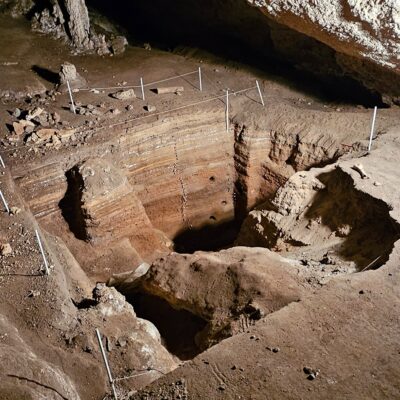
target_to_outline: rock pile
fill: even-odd
[[[13,135],[9,136],[8,139],[10,143],[15,143],[23,139],[26,144],[33,144],[36,146],[42,146],[60,148],[62,144],[66,144],[76,139],[76,129],[60,127],[66,123],[62,123],[60,116],[57,112],[51,113],[46,111],[42,108],[38,107],[34,107],[30,109],[22,111],[20,109],[16,109],[13,114],[14,116],[18,116],[12,124],[13,131]]]

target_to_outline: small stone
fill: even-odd
[[[364,290],[360,290],[359,293],[360,294],[364,294]]]
[[[28,297],[38,297],[40,295],[40,291],[36,290],[30,290],[28,293]]]
[[[111,112],[113,115],[117,115],[121,113],[121,111],[119,109],[115,108],[116,109],[112,109]]]
[[[10,208],[10,214],[12,215],[16,215],[20,213],[21,211],[21,209],[17,207],[14,206]]]
[[[124,338],[119,338],[117,341],[117,346],[121,347],[125,347],[127,344],[127,340]]]
[[[13,124],[14,134],[18,136],[20,136],[24,133],[25,129],[24,125],[19,122],[14,122]]]
[[[0,244],[0,255],[4,256],[8,256],[12,254],[12,248],[10,244],[8,243],[2,243],[4,244]]]
[[[13,115],[15,118],[19,118],[21,115],[21,110],[18,108],[16,108],[13,113]]]
[[[156,107],[152,105],[148,105],[144,106],[144,109],[149,112],[154,112],[156,111]]]
[[[130,105],[126,106],[126,110],[128,111],[132,111],[134,109],[133,105],[129,104]]]
[[[38,144],[44,143],[50,140],[52,137],[57,135],[59,130],[47,128],[44,128],[37,131],[36,134],[38,138],[38,139],[34,141]]]
[[[222,391],[226,390],[226,387],[224,385],[220,385],[218,388],[218,390]]]
[[[54,123],[59,123],[61,119],[61,116],[56,112],[55,111],[52,115],[52,117],[54,121]]]
[[[307,366],[306,365],[303,369],[303,371],[307,376],[308,374],[307,378],[308,380],[312,380],[316,379],[316,378],[319,374],[319,369],[314,369]]]
[[[34,130],[34,127],[30,126],[27,126],[25,129],[25,133],[27,134],[31,134]]]
[[[150,51],[152,50],[151,45],[148,43],[144,43],[143,46],[144,49]]]
[[[381,183],[377,181],[376,181],[372,184],[375,186],[382,186],[382,183]]]
[[[359,173],[362,179],[369,179],[369,177],[366,173],[364,169],[362,164],[360,163],[352,166],[351,168]]]
[[[106,347],[108,352],[111,352],[113,348],[113,346],[111,341],[107,336],[106,341]]]
[[[45,110],[41,109],[43,108],[37,107],[30,111],[29,110],[27,117],[26,115],[26,120],[29,121],[35,118],[40,116],[43,112]]]
[[[136,98],[136,96],[134,90],[135,89],[130,89],[126,90],[121,90],[117,92],[112,94],[111,97],[112,97],[119,100],[126,100]]]
[[[346,224],[339,226],[337,230],[336,229],[337,236],[342,237],[348,237],[351,232],[351,226],[347,224]]]
[[[278,347],[274,347],[272,350],[273,353],[278,353],[280,350],[280,348]]]

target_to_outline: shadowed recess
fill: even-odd
[[[87,0],[88,6],[115,21],[126,30],[130,43],[139,45],[148,42],[154,47],[200,58],[217,58],[224,63],[231,62],[244,64],[240,67],[256,68],[258,75],[272,78],[293,88],[315,96],[322,100],[343,103],[355,103],[371,107],[375,105],[384,106],[380,95],[367,87],[344,71],[336,60],[336,52],[331,48],[316,40],[273,21],[267,17],[258,9],[250,6],[246,0],[174,0],[167,2],[163,0],[143,1],[116,0],[112,2],[105,0]],[[92,18],[92,22],[96,27],[96,18]]]

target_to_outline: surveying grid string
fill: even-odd
[[[124,86],[120,86],[102,87],[97,87],[85,88],[77,89],[78,92],[82,91],[99,90],[105,90],[122,89],[137,88],[141,88],[141,85],[128,85]],[[156,81],[144,84],[143,86],[145,87],[168,81],[182,77],[194,74],[198,74],[198,70],[194,71],[182,74],[176,75],[175,76]]]

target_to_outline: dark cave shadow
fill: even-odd
[[[53,84],[58,84],[59,82],[59,77],[58,73],[56,73],[46,68],[37,65],[33,65],[31,69],[34,72],[40,77],[45,80]]]
[[[87,240],[84,217],[81,208],[82,200],[82,190],[83,182],[81,176],[75,172],[77,172],[77,168],[75,167],[66,172],[67,186],[67,190],[64,196],[60,201],[58,205],[61,211],[62,216],[67,223],[71,232],[72,232],[77,239],[83,240]]]
[[[355,189],[351,178],[342,171],[335,170],[318,175],[317,178],[325,185],[325,189],[318,191],[310,208],[306,212],[305,217],[312,220],[320,218],[322,224],[328,227],[333,232],[337,232],[338,228],[345,225],[351,226],[351,231],[344,239],[343,243],[335,250],[343,259],[355,262],[359,272],[372,263],[371,269],[376,269],[385,264],[388,260],[394,244],[400,237],[400,226],[389,214],[390,209],[386,203],[367,194],[360,192]]]
[[[224,221],[220,223],[207,224],[199,228],[186,229],[177,234],[174,239],[174,243],[175,245],[174,250],[179,253],[193,253],[196,251],[215,251],[232,246],[239,232],[241,225],[237,220],[233,219],[232,220]]]
[[[316,40],[277,23],[268,18],[258,9],[251,7],[244,0],[229,1],[223,0],[217,5],[211,0],[199,2],[192,0],[174,0],[173,4],[160,0],[153,0],[152,2],[119,0],[112,2],[105,0],[87,0],[88,6],[110,17],[127,30],[130,43],[140,45],[145,42],[166,51],[185,48],[200,49],[200,54],[190,54],[191,58],[218,60],[224,64],[236,64],[242,68],[249,70],[261,77],[272,79],[290,88],[306,93],[323,101],[336,102],[344,104],[361,104],[367,107],[377,106],[384,107],[380,94],[367,88],[344,72],[342,68],[336,61],[336,52],[326,45]],[[290,47],[289,56],[284,52]]]
[[[167,349],[181,360],[189,360],[193,358],[201,352],[195,342],[196,335],[205,328],[208,322],[188,311],[175,309],[166,301],[158,297],[152,295],[141,293],[123,293],[126,297],[128,302],[132,304],[138,317],[152,322],[156,327],[160,333],[163,343]]]

